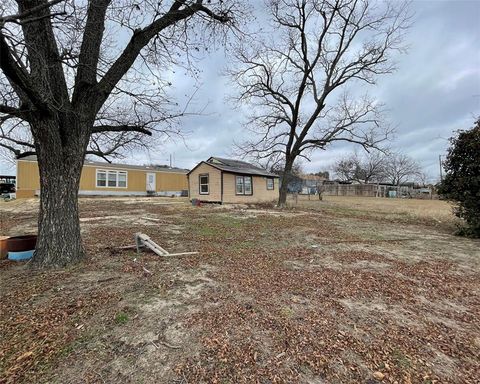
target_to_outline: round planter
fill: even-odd
[[[22,261],[31,259],[33,256],[34,250],[28,250],[30,251],[14,252],[8,252],[8,258],[9,260],[18,261]]]
[[[26,235],[24,236],[20,236],[10,237],[7,241],[7,248],[9,252],[20,252],[27,251],[35,249],[37,239],[37,235]]]

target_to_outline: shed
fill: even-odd
[[[194,167],[188,174],[189,193],[190,199],[197,199],[204,202],[221,203],[250,203],[269,202],[278,199],[279,193],[279,179],[277,175],[255,165],[242,161],[217,157],[211,157],[207,160],[201,162]]]

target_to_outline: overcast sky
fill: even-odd
[[[414,1],[411,6],[415,14],[413,26],[407,36],[408,54],[398,57],[398,69],[395,74],[382,77],[370,92],[387,105],[390,120],[397,128],[392,147],[408,154],[421,163],[432,182],[438,178],[438,155],[444,155],[448,144],[447,139],[456,130],[472,127],[474,116],[480,116],[480,0],[464,1],[438,1]],[[182,125],[189,134],[185,138],[185,143],[181,140],[167,143],[146,153],[136,153],[128,156],[121,162],[134,164],[151,163],[168,163],[171,153],[175,166],[189,168],[213,155],[220,156],[230,156],[233,141],[241,141],[246,136],[241,124],[244,117],[242,109],[228,101],[229,80],[221,75],[227,60],[221,49],[199,62],[201,88],[196,95],[196,107],[209,103],[204,115],[184,118]],[[339,145],[315,153],[310,163],[304,162],[304,169],[309,172],[328,170],[336,159],[352,148]],[[185,94],[190,94],[195,83],[180,70],[171,78],[175,87],[172,91],[181,100]],[[0,158],[0,173],[15,174],[15,168]]]

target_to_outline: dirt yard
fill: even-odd
[[[0,261],[0,383],[370,383],[478,383],[480,365],[480,242],[451,236],[455,221],[446,202],[389,199],[327,197],[325,201],[301,200],[293,208],[281,211],[265,207],[191,206],[185,200],[152,198],[82,199],[80,204],[83,236],[90,259],[84,263],[67,269],[51,271],[31,271],[26,264]],[[34,232],[38,207],[36,199],[0,203],[0,236]],[[198,255],[166,259],[111,247],[133,244],[133,233],[142,231],[171,252],[198,251]]]

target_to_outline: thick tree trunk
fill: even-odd
[[[282,179],[282,183],[280,187],[279,194],[278,207],[282,207],[282,208],[286,207],[287,193],[287,183],[284,182],[285,179]]]
[[[51,130],[44,135],[36,136],[36,146],[40,177],[40,208],[38,222],[38,237],[36,249],[32,262],[33,266],[48,267],[61,267],[81,261],[85,255],[80,232],[78,204],[78,191],[85,150],[84,140],[70,136],[68,139],[61,140],[61,135],[50,133],[58,130],[53,129],[56,124],[52,124]]]
[[[279,195],[278,206],[282,208],[286,207],[287,194],[288,190],[288,185],[292,177],[291,171],[292,171],[294,159],[289,158],[287,157],[283,173],[282,180],[279,192]]]

